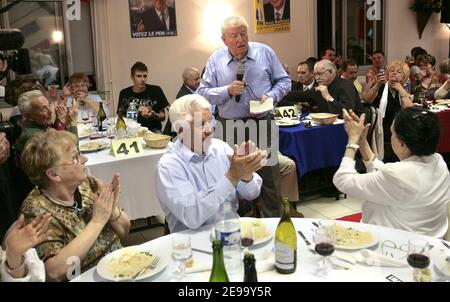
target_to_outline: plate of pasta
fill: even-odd
[[[148,268],[139,275],[135,280],[140,280],[148,278],[162,271],[169,264],[169,256],[165,253],[155,253],[156,249],[149,248],[145,245],[138,246],[131,246],[117,250],[107,255],[101,259],[97,265],[97,273],[103,278],[112,281],[130,280],[134,275],[152,263],[156,256],[160,258],[159,262],[154,269]]]
[[[339,249],[352,250],[357,250],[371,247],[378,243],[376,236],[369,230],[365,230],[346,225],[336,224],[336,242],[335,247]]]
[[[95,141],[81,142],[80,141],[79,148],[80,152],[84,153],[95,152],[102,150],[108,147],[109,147],[109,142],[105,140],[93,140]]]

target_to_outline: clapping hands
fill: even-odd
[[[253,142],[249,141],[248,142],[244,142],[239,145],[233,145],[233,155],[230,155],[229,157],[231,164],[226,176],[235,187],[240,180],[247,181],[247,182],[251,180],[253,176],[253,173],[259,170],[264,166],[267,161],[267,151],[258,149]]]

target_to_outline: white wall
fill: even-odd
[[[443,60],[448,58],[449,50],[449,45],[450,31],[446,25],[440,23],[440,14],[433,14],[423,32],[420,40],[416,22],[416,13],[410,10],[411,0],[386,0],[387,21],[386,40],[386,48],[387,62],[397,59],[404,59],[406,55],[409,55],[410,49],[416,46],[421,46],[436,57],[437,65]]]
[[[181,72],[187,66],[193,66],[201,70],[212,52],[223,45],[220,39],[220,24],[213,25],[215,19],[208,22],[204,21],[206,7],[212,3],[225,3],[231,7],[231,13],[241,15],[248,20],[250,27],[249,34],[250,40],[266,43],[274,49],[282,62],[290,65],[291,75],[296,79],[295,69],[298,62],[315,54],[315,43],[314,34],[315,22],[314,0],[291,0],[291,31],[287,33],[278,33],[256,34],[252,23],[253,11],[253,0],[176,0],[176,8],[178,37],[147,38],[131,38],[130,29],[130,20],[127,0],[98,0],[93,2],[96,7],[94,15],[97,20],[98,41],[101,45],[98,49],[97,60],[103,61],[99,67],[99,81],[103,81],[107,89],[111,90],[115,105],[121,89],[130,85],[130,67],[137,60],[143,61],[149,68],[150,78],[148,83],[161,85],[170,103],[172,102],[181,84]],[[421,46],[436,56],[438,63],[448,56],[448,41],[450,31],[439,23],[439,14],[434,14],[426,28],[420,41],[418,37],[415,15],[409,8],[411,0],[385,0],[387,16],[386,45],[387,62],[397,58],[404,58],[413,46]],[[205,38],[205,33],[215,29],[217,33],[209,38]]]
[[[208,58],[214,50],[224,45],[220,39],[220,23],[216,27],[217,34],[213,37],[206,40],[204,34],[206,30],[211,30],[211,24],[204,24],[204,10],[207,4],[218,2],[224,2],[230,6],[234,14],[241,15],[246,18],[250,25],[249,36],[250,40],[267,43],[274,49],[282,62],[289,64],[293,77],[297,63],[313,54],[312,22],[308,22],[309,16],[313,14],[312,0],[297,0],[291,1],[291,8],[292,28],[290,33],[278,33],[256,34],[251,19],[253,15],[253,1],[249,0],[206,1],[202,0],[176,0],[176,9],[178,36],[174,37],[148,38],[131,38],[130,29],[130,20],[128,10],[128,1],[124,0],[93,1],[97,9],[94,15],[103,22],[101,26],[107,26],[100,32],[104,35],[109,35],[109,38],[101,37],[109,47],[111,86],[115,105],[121,89],[131,85],[130,74],[130,67],[136,61],[140,60],[148,66],[150,76],[149,83],[159,85],[163,88],[169,103],[173,101],[182,83],[181,76],[183,69],[187,66],[192,66],[201,70],[205,65]]]

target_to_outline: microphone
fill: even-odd
[[[17,50],[21,48],[25,41],[24,36],[20,30],[18,29],[1,29],[0,32],[0,51],[15,50]]]
[[[243,80],[245,65],[241,63],[238,68],[237,70],[236,79],[237,81],[241,81]],[[235,97],[235,101],[237,102],[241,101],[240,100],[241,95],[236,95]]]

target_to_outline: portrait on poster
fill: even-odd
[[[255,31],[256,33],[279,32],[290,32],[290,22],[291,18],[290,13],[290,0],[254,0],[254,17]]]
[[[131,33],[132,38],[154,37],[175,36],[177,35],[176,13],[175,6],[175,0],[128,0],[129,2],[130,21]]]

